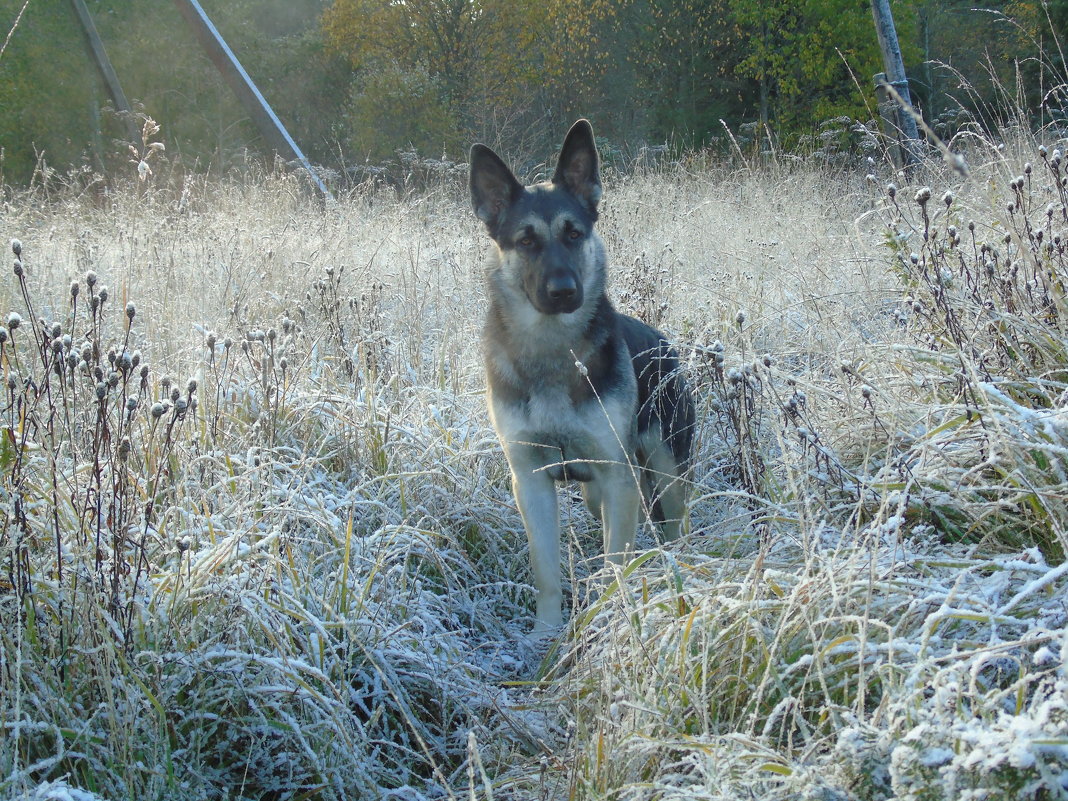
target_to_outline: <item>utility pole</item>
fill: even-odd
[[[891,12],[889,0],[871,0],[872,9],[876,30],[885,68],[886,82],[892,90],[891,97],[901,106],[897,124],[905,138],[904,149],[904,156],[908,165],[918,162],[917,149],[919,138],[914,109],[904,68],[898,37]]]
[[[332,195],[232,51],[197,0],[173,0],[176,6],[191,28],[208,56],[244,106],[259,130],[269,144],[286,157],[296,160],[302,165],[325,198],[333,200]]]
[[[141,132],[133,122],[131,107],[124,93],[90,14],[83,0],[72,0],[72,4],[86,37],[89,48],[116,110],[123,115],[130,141],[138,141]]]

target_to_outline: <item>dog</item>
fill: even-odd
[[[492,149],[476,143],[470,151],[470,190],[475,213],[484,222],[495,247],[487,274],[488,308],[482,338],[490,417],[509,464],[515,497],[526,531],[536,593],[535,634],[551,633],[562,625],[559,515],[555,482],[580,481],[586,505],[603,526],[605,561],[621,564],[633,547],[640,516],[658,522],[664,539],[676,539],[687,527],[685,480],[690,461],[695,419],[694,401],[675,352],[658,330],[616,310],[606,294],[606,250],[595,227],[602,191],[599,159],[590,122],[579,119],[565,137],[552,180],[525,187]]]

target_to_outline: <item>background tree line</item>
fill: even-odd
[[[724,124],[789,147],[831,117],[873,118],[872,74],[882,70],[868,0],[587,0],[222,0],[200,1],[312,161],[336,168],[388,161],[405,148],[426,156],[462,159],[469,142],[480,139],[534,163],[552,151],[573,116],[590,115],[601,135],[623,150],[661,142],[677,149],[706,146],[724,140]],[[892,4],[915,95],[929,118],[964,107],[985,120],[1017,105],[1031,108],[1043,122],[1059,112],[1063,61],[1059,37],[1068,27],[1068,0],[993,2],[984,10],[958,0],[899,0]],[[44,158],[52,168],[106,169],[122,157],[124,130],[111,113],[69,1],[30,0],[0,59],[0,165],[4,182],[26,183]],[[225,171],[260,153],[262,140],[185,26],[170,0],[86,0],[128,97],[161,124],[170,157],[178,156],[187,169]],[[0,0],[0,45],[17,17],[24,0]]]

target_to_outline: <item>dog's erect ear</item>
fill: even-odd
[[[552,182],[568,189],[585,204],[591,211],[595,211],[601,196],[601,187],[599,171],[599,160],[591,124],[586,119],[580,119],[571,128],[565,138]]]
[[[473,206],[476,214],[487,226],[492,237],[495,235],[508,209],[519,197],[523,188],[508,167],[491,149],[481,144],[474,144],[470,152],[470,186]]]

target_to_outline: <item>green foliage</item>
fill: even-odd
[[[88,70],[81,35],[70,3],[30,3],[0,62],[0,147],[4,153],[0,177],[9,182],[26,183],[33,177],[39,154],[55,165],[76,165],[93,149],[99,154],[103,139],[88,140],[81,138],[78,132],[93,130],[105,98]],[[3,0],[0,4],[0,42],[8,35],[7,23],[13,22],[23,2]]]
[[[669,142],[678,150],[725,142],[723,129],[759,123],[759,139],[793,146],[827,119],[845,116],[866,122],[875,115],[871,76],[883,69],[867,0],[595,0],[581,5],[565,0],[423,0],[402,3],[382,0],[205,0],[203,6],[302,149],[316,162],[346,166],[367,159],[393,159],[398,150],[414,147],[426,156],[462,159],[471,140],[485,141],[538,164],[550,153],[563,121],[582,115],[594,118],[599,133],[621,146]],[[1046,121],[1062,112],[1057,87],[1065,76],[1060,39],[1068,22],[1067,4],[1014,0],[983,11],[961,0],[899,0],[892,8],[914,91],[928,120],[965,106],[991,127],[1007,121],[997,109],[1018,95]],[[0,135],[7,181],[29,182],[41,151],[60,170],[87,162],[97,171],[124,168],[126,129],[113,116],[75,16],[66,4],[32,2],[0,63]],[[86,0],[122,84],[136,109],[159,121],[168,138],[168,156],[192,169],[221,171],[246,165],[249,150],[270,155],[259,133],[196,41],[170,0]],[[0,0],[0,20],[14,20],[22,0]]]
[[[455,153],[463,147],[458,123],[445,99],[442,84],[419,65],[406,70],[395,62],[388,62],[365,70],[353,86],[345,118],[346,137],[342,141],[345,151],[352,159],[366,159],[376,163],[393,158],[398,148],[410,148],[425,154]]]

